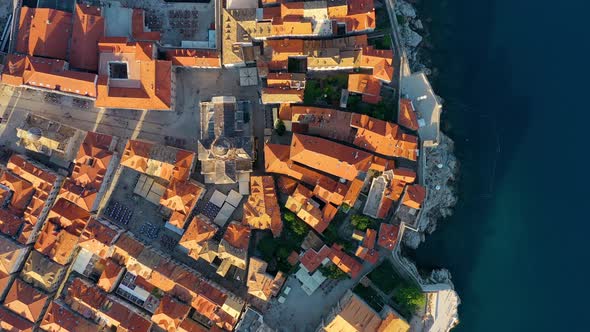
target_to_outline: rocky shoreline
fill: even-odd
[[[455,182],[459,169],[459,165],[454,153],[454,142],[441,131],[441,140],[438,146],[433,148],[425,148],[425,175],[424,184],[428,189],[428,196],[418,227],[419,232],[404,232],[404,244],[415,250],[425,239],[425,234],[429,234],[435,231],[440,220],[450,216],[457,201]],[[427,40],[423,35],[427,37],[428,23],[423,23],[418,14],[412,2],[405,0],[396,0],[395,11],[404,48],[412,72],[423,71],[429,78],[436,74],[436,69],[429,68],[430,60],[425,50],[431,48]],[[444,101],[439,97],[440,103]]]

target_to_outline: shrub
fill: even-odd
[[[335,265],[333,264],[328,264],[330,265],[320,267],[320,272],[327,278],[336,280],[340,280],[344,279],[348,277],[349,276]]]
[[[361,231],[364,231],[372,225],[373,221],[373,219],[367,216],[356,214],[358,215],[353,215],[351,218],[351,222],[353,226],[357,229]]]
[[[426,297],[419,287],[415,285],[411,284],[405,284],[397,289],[393,297],[394,301],[404,308],[410,311],[410,312],[414,312],[419,309],[425,306],[426,302]]]

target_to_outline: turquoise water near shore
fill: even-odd
[[[462,299],[458,331],[587,331],[588,290],[590,218],[587,209],[590,185],[588,179],[589,160],[587,138],[590,110],[585,98],[588,94],[588,15],[590,2],[560,1],[422,0],[418,7],[422,18],[432,20],[429,24],[432,35],[432,61],[440,74],[432,81],[435,89],[445,100],[442,126],[456,142],[456,152],[461,164],[461,177],[458,185],[459,199],[454,215],[440,225],[439,229],[412,256],[421,267],[448,267],[452,273],[455,286]]]

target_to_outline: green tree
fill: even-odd
[[[320,272],[327,278],[336,280],[340,280],[344,279],[348,277],[349,276],[335,265],[333,264],[328,264],[330,265],[320,267]]]
[[[286,222],[290,223],[296,220],[296,216],[293,212],[289,211],[285,211],[283,218]]]
[[[275,239],[271,237],[265,237],[258,242],[257,248],[260,252],[262,256],[263,260],[267,261],[265,262],[270,262],[273,258],[277,249],[278,245],[277,241],[275,241]]]
[[[426,296],[422,292],[420,288],[412,284],[407,284],[398,288],[395,293],[393,297],[396,303],[412,312],[414,312],[420,308],[424,307],[426,303]]]
[[[364,215],[356,214],[351,217],[351,222],[354,227],[359,230],[364,231],[370,226],[372,225],[373,220],[369,217]]]
[[[284,135],[285,131],[286,133],[286,128],[284,123],[282,120],[278,120],[275,126],[276,133],[280,136]]]

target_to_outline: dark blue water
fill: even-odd
[[[531,0],[510,1],[506,0],[421,0],[421,16],[432,19],[430,26],[434,48],[432,59],[440,73],[433,82],[436,90],[445,100],[444,128],[456,142],[457,154],[462,164],[458,190],[460,199],[455,212],[415,254],[419,265],[428,267],[447,266],[453,274],[455,286],[462,298],[460,313],[461,323],[455,331],[588,331],[586,320],[590,306],[588,286],[590,255],[589,170],[590,116],[588,75],[590,2]]]

